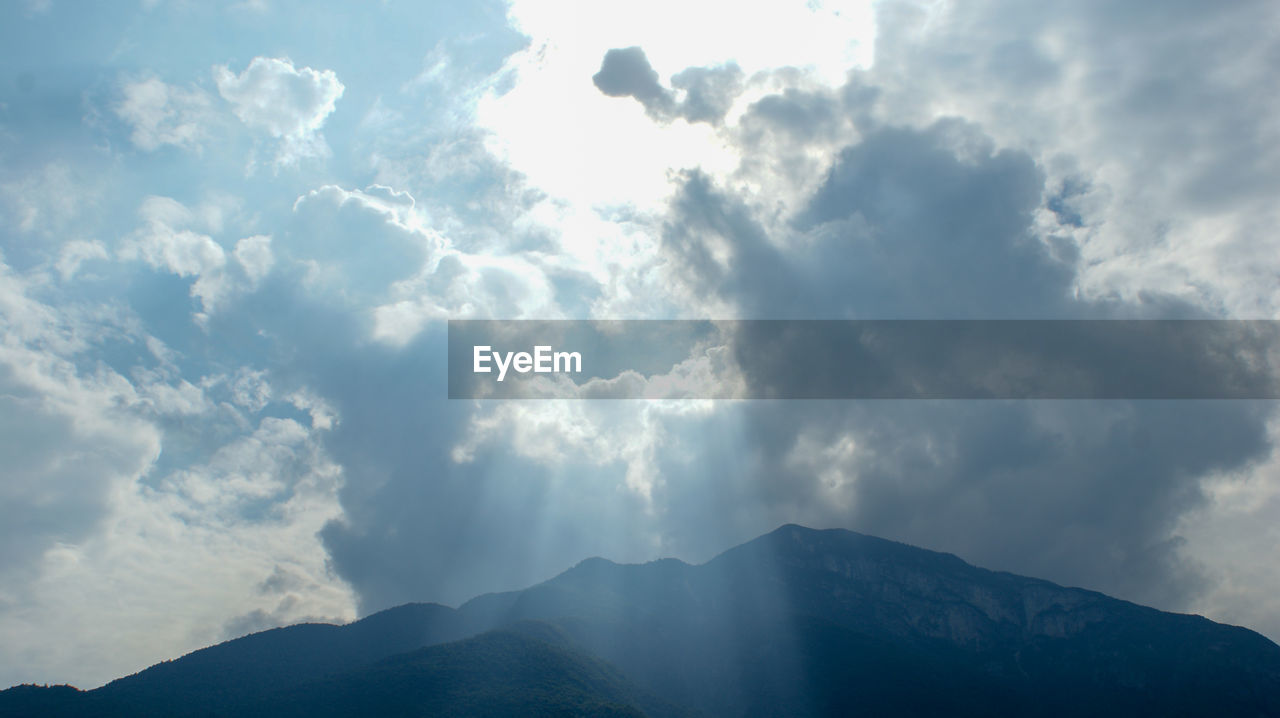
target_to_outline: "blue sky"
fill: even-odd
[[[0,684],[61,681],[87,687],[244,632],[305,620],[345,620],[409,600],[450,602],[543,580],[593,554],[630,562],[673,556],[696,562],[786,522],[845,527],[955,553],[971,561],[1280,634],[1280,464],[1271,402],[448,402],[443,323],[450,318],[1278,318],[1280,294],[1277,6],[1268,2],[1142,4],[978,2],[778,2],[756,11],[729,2],[416,3],[104,2],[8,2],[0,29],[0,457]]]

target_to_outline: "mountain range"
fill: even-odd
[[[815,530],[789,524],[696,566],[672,559],[628,566],[594,557],[545,582],[520,591],[482,595],[455,609],[437,604],[406,604],[345,625],[302,624],[260,632],[200,650],[86,692],[65,686],[17,686],[0,692],[0,716],[652,716],[1041,715],[1280,716],[1280,646],[1252,631],[1195,616],[1163,612],[1093,592],[975,567],[954,556],[842,530]]]

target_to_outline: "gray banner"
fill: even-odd
[[[1280,399],[1280,322],[1264,320],[766,320],[710,321],[706,320],[518,321],[461,320],[448,322],[449,397],[453,399],[1093,399]]]

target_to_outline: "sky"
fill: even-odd
[[[542,581],[592,555],[629,563],[673,556],[696,563],[787,522],[854,530],[956,554],[969,561],[1280,635],[1280,426],[1274,401],[451,401],[446,398],[447,319],[1280,319],[1280,5],[1270,1],[1029,3],[1017,0],[735,3],[721,0],[419,3],[14,0],[0,10],[0,684],[68,683],[87,688],[246,632],[304,621],[345,621],[409,601],[458,602]]]

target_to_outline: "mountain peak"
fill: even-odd
[[[806,562],[857,559],[862,562],[892,563],[948,571],[981,571],[953,554],[934,551],[891,540],[840,528],[815,529],[795,524],[785,524],[767,534],[725,551],[711,561],[733,560],[735,556],[742,556],[754,561],[793,562]]]
[[[593,556],[584,559],[578,562],[570,571],[574,571],[581,570],[585,571],[606,570],[611,567],[615,567],[621,565],[611,560],[597,556]]]

